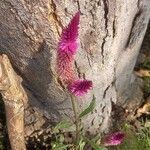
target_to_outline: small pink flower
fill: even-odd
[[[73,95],[77,96],[81,96],[85,95],[88,91],[89,90],[91,89],[92,85],[92,81],[88,80],[76,80],[72,82],[68,87],[69,90]]]
[[[122,143],[124,139],[125,135],[124,133],[120,132],[117,132],[113,133],[109,135],[108,135],[105,137],[104,138],[103,142],[102,142],[104,146],[109,146],[118,145]]]

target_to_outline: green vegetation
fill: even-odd
[[[150,148],[150,127],[145,127],[142,122],[137,129],[133,125],[127,124],[126,124],[122,127],[121,131],[125,133],[125,138],[123,143],[119,145],[113,146],[108,146],[107,148],[103,146],[101,146],[101,144],[97,144],[97,140],[98,141],[99,141],[98,143],[100,143],[100,135],[92,139],[87,138],[83,133],[85,132],[81,131],[80,138],[79,147],[78,145],[78,150],[85,150],[86,145],[90,145],[90,147],[94,148],[91,150],[149,150]],[[56,139],[55,140],[57,141],[54,141],[50,144],[52,144],[52,150],[67,150],[67,146],[69,150],[74,150],[73,145],[74,144],[70,144],[68,145],[64,143],[65,139],[63,135],[64,134],[58,134]]]
[[[109,150],[150,150],[150,126],[149,128],[144,126],[144,125],[141,124],[139,128],[137,129],[131,125],[127,124],[123,127],[123,129],[126,135],[125,139],[123,143],[119,145],[114,147],[110,147]]]
[[[55,135],[54,141],[51,142],[52,150],[67,150],[67,147],[70,150],[84,150],[86,145],[88,145],[94,149],[95,150],[106,150],[108,149],[97,144],[97,138],[92,139],[92,140],[87,137],[84,130],[83,130],[81,121],[83,117],[87,115],[93,111],[95,107],[96,101],[95,97],[93,94],[93,98],[89,105],[78,115],[77,113],[76,115],[77,111],[78,110],[74,110],[75,115],[77,116],[74,121],[70,120],[71,121],[64,121],[64,120],[59,123],[55,126],[53,130],[53,134]],[[72,139],[72,143],[69,143],[65,142],[65,139],[64,134],[61,133],[61,130],[65,130],[69,128],[74,128],[75,131],[79,133],[76,133],[76,137]],[[74,103],[71,104],[75,105]],[[75,100],[74,98],[73,100]],[[76,109],[75,107],[74,109]],[[77,124],[78,122],[78,126]]]

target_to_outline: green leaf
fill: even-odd
[[[92,140],[90,140],[87,138],[84,139],[91,145],[94,150],[109,150],[105,147],[101,146],[97,144]]]
[[[72,146],[71,144],[65,145],[62,143],[57,143],[52,145],[52,150],[67,150],[67,147]]]
[[[79,118],[81,118],[86,115],[93,111],[95,107],[96,103],[96,99],[94,95],[93,94],[93,98],[91,102],[87,108],[82,112],[81,113],[79,116]]]
[[[72,126],[72,123],[68,121],[64,120],[60,122],[55,126],[54,130],[64,129],[69,128]]]
[[[90,144],[92,146],[93,150],[109,150],[105,147],[97,144],[92,140],[91,140],[86,137],[84,137],[84,140]]]
[[[90,145],[92,146],[94,150],[107,150],[107,148],[100,146],[95,143],[91,143]]]
[[[86,143],[81,135],[79,143],[79,150],[84,150],[85,145]]]

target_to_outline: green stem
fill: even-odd
[[[79,127],[80,129],[79,124],[79,119],[77,111],[78,111],[77,109],[76,102],[75,96],[74,98],[71,94],[72,109],[73,108],[75,120],[76,132],[76,141],[75,150],[78,150],[79,136]]]

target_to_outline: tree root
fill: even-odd
[[[0,56],[0,91],[2,95],[4,101],[6,114],[6,120],[8,131],[9,138],[12,150],[26,150],[25,142],[24,137],[24,109],[25,105],[27,102],[27,96],[21,84],[21,79],[15,72],[7,56],[3,54],[3,55]]]

